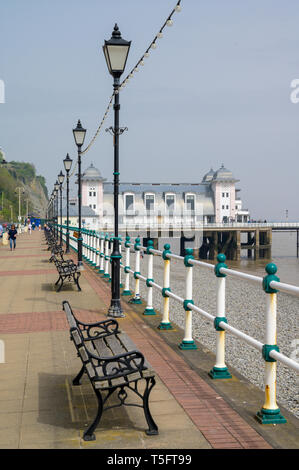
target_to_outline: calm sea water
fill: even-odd
[[[278,269],[277,274],[281,281],[299,286],[299,258],[296,257],[296,252],[297,236],[296,232],[275,232],[274,230],[272,241],[272,261],[277,265]],[[229,261],[228,264],[232,269],[234,267],[249,273],[264,276],[265,272],[265,266],[269,261],[263,259],[255,261],[253,260],[249,260],[244,257],[238,262]]]

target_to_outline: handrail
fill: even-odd
[[[264,407],[256,414],[261,423],[280,423],[285,421],[276,403],[276,361],[299,373],[299,362],[281,353],[276,343],[276,301],[277,293],[281,291],[295,296],[299,296],[299,287],[281,282],[276,275],[277,268],[274,263],[269,263],[266,267],[266,275],[262,277],[231,269],[225,264],[226,256],[220,253],[217,257],[217,263],[213,264],[194,259],[192,249],[186,249],[186,256],[181,256],[171,252],[169,243],[164,246],[164,251],[153,249],[153,244],[150,240],[147,247],[142,246],[138,237],[133,244],[128,236],[125,241],[120,241],[120,250],[125,248],[125,263],[121,263],[121,268],[125,273],[125,288],[122,295],[132,295],[130,302],[139,304],[143,302],[140,295],[140,281],[145,283],[148,289],[147,306],[143,315],[155,315],[152,299],[152,289],[159,291],[163,297],[163,309],[162,320],[158,328],[165,330],[172,329],[169,305],[170,299],[182,304],[185,311],[185,336],[179,347],[186,350],[197,348],[192,336],[192,312],[202,316],[214,324],[216,332],[216,364],[208,374],[214,379],[224,378],[229,379],[231,375],[225,363],[225,333],[231,334],[260,352],[265,362],[265,380],[266,390]],[[265,307],[266,321],[265,344],[229,324],[225,314],[225,301],[226,279],[231,277],[252,282],[265,291]],[[111,255],[110,246],[113,236],[97,231],[82,229],[84,260],[97,268],[102,267],[99,271],[106,278],[111,279],[109,274]],[[192,299],[192,274],[194,268],[202,268],[213,270],[217,278],[216,295],[216,316],[195,305]],[[184,263],[186,270],[185,299],[170,290],[170,270],[171,260],[177,260]],[[153,257],[159,256],[164,263],[163,286],[153,280]],[[147,256],[148,266],[148,272],[147,276],[140,274],[141,258],[141,252]],[[132,246],[135,254],[135,268],[130,268],[130,255]],[[135,286],[134,293],[130,292],[130,276],[135,278]],[[77,240],[71,236],[74,241],[73,248]],[[65,227],[60,227],[64,234]],[[70,231],[78,229],[74,226]],[[105,260],[105,270],[102,266]]]

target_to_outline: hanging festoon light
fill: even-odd
[[[116,33],[110,40],[105,42],[104,47],[104,52],[109,72],[112,74],[120,70],[124,70],[126,63],[130,46],[125,41],[122,43],[116,40],[117,34],[117,30]],[[181,0],[178,0],[177,3],[152,42],[150,44],[145,53],[141,57],[141,58],[119,86],[119,90],[116,90],[111,97],[108,107],[108,112],[111,107],[111,101],[124,87],[138,70],[139,65],[145,66],[144,59],[147,59],[150,55],[150,49],[157,49],[156,39],[161,39],[163,36],[163,31],[166,26],[172,27],[173,23],[172,17],[174,13],[178,13],[182,11],[181,4]],[[106,113],[94,136],[86,148],[80,153],[83,155],[87,153],[95,141],[99,133],[106,118]]]

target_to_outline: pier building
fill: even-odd
[[[271,228],[261,229],[253,229],[249,227],[250,211],[244,208],[240,195],[240,189],[235,185],[240,181],[234,177],[233,173],[223,165],[217,170],[210,169],[198,183],[159,183],[125,182],[119,184],[119,226],[121,235],[140,236],[146,245],[148,239],[152,239],[156,247],[161,248],[167,239],[172,238],[177,249],[183,256],[187,247],[193,247],[199,258],[215,260],[219,252],[225,253],[228,259],[237,260],[241,258],[241,249],[248,257],[259,258],[271,258]],[[89,207],[97,216],[97,224],[94,228],[106,231],[113,230],[114,222],[114,184],[103,177],[98,169],[92,163],[84,172],[82,178],[82,206]],[[234,226],[238,222],[238,227]]]

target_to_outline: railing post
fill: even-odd
[[[95,230],[93,230],[93,266],[96,267],[97,265],[97,234]]]
[[[121,256],[122,254],[122,238],[121,236],[117,237],[119,238],[119,252]],[[122,271],[121,267],[120,268],[119,276],[120,288],[123,288],[122,279]],[[120,266],[121,266],[121,260],[120,261]]]
[[[148,288],[147,305],[144,311],[144,315],[156,315],[156,313],[153,307],[153,288],[150,283],[150,281],[154,282],[153,277],[153,253],[151,253],[151,249],[153,248],[153,242],[152,240],[148,240],[147,246],[147,250],[146,252],[148,256],[148,273],[147,277],[146,284]]]
[[[219,325],[220,322],[228,323],[225,314],[225,294],[226,274],[222,274],[220,271],[221,268],[227,268],[227,265],[225,264],[226,258],[225,254],[220,253],[217,257],[218,262],[215,267],[214,271],[217,278],[216,308],[216,317],[214,322],[214,326],[216,331],[216,363],[212,370],[209,372],[209,376],[213,379],[230,379],[233,377],[229,372],[227,367],[225,363],[225,331]]]
[[[194,304],[193,299],[193,266],[190,262],[190,260],[194,259],[193,252],[193,248],[186,248],[186,255],[184,258],[184,263],[186,267],[186,295],[184,303],[185,315],[185,335],[183,340],[179,346],[180,350],[185,350],[198,349],[192,337],[192,310],[188,309],[188,304]]]
[[[95,259],[95,264],[96,270],[99,270],[100,262],[100,234],[97,230],[95,233],[96,235],[96,242]]]
[[[171,291],[170,286],[170,260],[167,256],[168,253],[171,253],[169,244],[164,244],[164,250],[162,256],[164,260],[164,273],[163,284],[162,295],[164,299],[163,306],[163,315],[162,320],[158,328],[162,330],[168,330],[173,328],[169,320],[169,298],[166,293],[166,291]]]
[[[104,272],[104,256],[105,258],[104,249],[104,245],[105,241],[104,237],[104,233],[101,233],[100,242],[100,266],[99,273],[103,274]]]
[[[105,239],[105,261],[104,278],[108,279],[110,278],[109,271],[109,259],[110,261],[109,252],[109,236],[110,235],[106,234]]]
[[[114,235],[113,233],[110,237],[109,242],[110,242],[109,249],[109,266],[108,264],[109,273],[110,273],[108,282],[111,283],[112,281],[112,260],[111,256],[113,251]]]
[[[276,401],[276,360],[272,358],[269,354],[271,350],[280,351],[276,343],[277,331],[277,290],[270,287],[270,284],[273,280],[278,282],[281,280],[276,276],[277,268],[274,263],[270,263],[265,267],[267,274],[263,280],[263,288],[267,295],[266,306],[266,342],[263,346],[262,354],[265,361],[265,375],[264,379],[265,387],[265,402],[261,410],[257,413],[256,417],[261,424],[278,424],[288,422],[281,414]]]
[[[125,287],[122,293],[123,296],[131,296],[132,294],[132,292],[130,290],[130,274],[128,271],[129,268],[130,270],[130,247],[131,245],[129,236],[126,237],[125,248],[126,258],[124,271],[125,273]]]
[[[137,275],[140,274],[140,239],[138,236],[135,240],[135,244],[134,247],[136,255],[135,262],[135,270],[134,274],[135,284],[135,290],[134,297],[128,302],[132,303],[137,304],[142,304],[142,301],[140,297],[140,281]]]

